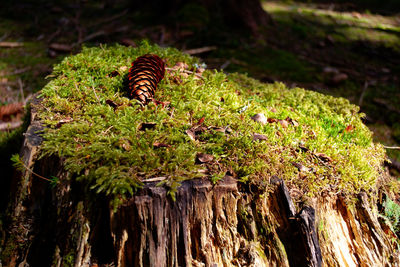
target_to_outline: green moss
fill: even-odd
[[[399,205],[390,199],[389,198],[384,202],[383,207],[384,205],[384,214],[389,221],[392,227],[393,227],[393,231],[398,234],[400,233],[400,205]]]
[[[72,251],[67,254],[67,255],[63,257],[62,264],[63,266],[67,266],[70,267],[74,266],[75,260],[75,253],[76,252]]]
[[[171,197],[181,181],[202,176],[205,166],[196,163],[196,153],[208,153],[214,156],[213,165],[208,174],[216,182],[223,173],[230,172],[240,180],[254,182],[267,179],[272,175],[277,175],[311,196],[326,190],[353,193],[373,188],[384,156],[383,149],[372,142],[370,131],[362,124],[358,108],[344,99],[331,97],[299,88],[289,89],[280,83],[266,84],[239,74],[226,75],[222,72],[205,71],[201,80],[192,75],[186,77],[175,71],[169,72],[159,85],[155,99],[171,103],[164,108],[151,103],[143,108],[134,101],[125,97],[124,80],[131,62],[138,56],[148,53],[159,54],[171,66],[180,61],[185,61],[193,70],[198,60],[173,49],[144,44],[136,49],[119,46],[82,49],[82,53],[67,58],[54,68],[53,79],[43,89],[41,95],[43,99],[40,118],[47,127],[45,131],[42,156],[55,154],[65,160],[65,167],[73,177],[81,181],[96,192],[113,196],[114,204],[131,195],[150,177],[166,177],[162,184],[170,187]],[[276,121],[263,126],[249,118],[260,111],[270,118],[295,122],[284,125]],[[203,117],[203,126],[208,127],[195,142],[185,132],[195,125]],[[138,129],[143,122],[154,122],[156,127],[143,131]],[[328,162],[322,162],[314,153],[324,153],[332,159]],[[253,133],[263,134],[268,138],[264,141],[253,141]],[[301,174],[292,162],[306,166],[309,171]],[[211,129],[228,126],[233,131],[224,133]],[[119,106],[114,110],[105,100],[113,100]],[[160,149],[152,145],[157,142],[169,145]],[[113,71],[118,71],[120,75],[111,78]],[[309,148],[306,152],[299,148],[300,145]],[[62,119],[69,121],[59,127]],[[177,75],[183,81],[177,82]]]

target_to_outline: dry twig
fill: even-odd
[[[386,145],[382,146],[386,149],[400,150],[400,146],[384,146]]]
[[[0,131],[7,131],[15,129],[21,126],[23,122],[21,121],[17,121],[15,122],[8,122],[0,123]]]
[[[12,48],[21,47],[23,46],[23,43],[19,42],[0,42],[0,47],[8,48]]]
[[[215,46],[208,46],[199,48],[184,50],[184,53],[186,53],[190,55],[198,54],[211,51],[215,50],[218,48]]]

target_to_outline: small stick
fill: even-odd
[[[386,145],[382,146],[386,149],[389,149],[400,150],[400,146],[384,146]]]
[[[190,55],[203,53],[206,52],[212,51],[217,49],[217,46],[208,46],[199,48],[184,50],[184,53],[186,53]]]
[[[100,103],[100,100],[95,91],[95,89],[93,85],[92,84],[92,88],[95,96],[99,103]]]
[[[221,65],[220,69],[222,69],[222,70],[229,66],[231,62],[231,60],[227,60],[226,62]]]
[[[91,40],[96,38],[100,36],[106,35],[106,32],[102,30],[95,32],[86,36],[87,37],[82,38],[82,40],[78,40],[78,42],[74,45],[79,45],[83,43]]]
[[[106,134],[109,130],[113,128],[113,126],[108,127],[104,132],[103,130],[102,134]]]
[[[15,48],[24,46],[23,45],[23,43],[19,42],[0,42],[0,47],[11,48]]]
[[[22,125],[22,121],[18,121],[14,122],[10,122],[0,123],[0,131],[4,131],[11,130],[15,129],[21,126]]]
[[[141,181],[143,182],[156,182],[165,180],[167,177],[153,177],[155,178],[151,178],[144,180]]]

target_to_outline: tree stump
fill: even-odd
[[[240,74],[227,76],[219,71],[199,71],[199,61],[176,50],[144,44],[139,48],[116,47],[84,48],[79,55],[68,57],[55,67],[54,78],[31,103],[31,118],[20,153],[22,171],[3,184],[11,184],[7,215],[2,217],[1,266],[291,266],[399,266],[400,262],[397,240],[391,228],[378,218],[376,195],[378,191],[381,164],[384,158],[383,148],[373,143],[369,131],[362,123],[358,108],[346,101],[297,88],[289,89],[282,84],[264,84]],[[149,52],[159,55],[169,67],[154,96],[162,105],[151,103],[144,107],[124,96],[124,82],[132,60]],[[269,116],[262,125],[250,118],[262,111]],[[158,184],[156,177],[166,177],[165,184]],[[48,183],[53,176],[58,178],[58,183]]]
[[[266,193],[262,186],[248,186],[227,175],[216,186],[207,179],[197,179],[184,181],[177,191],[175,201],[169,197],[165,188],[156,186],[156,182],[146,183],[140,191],[113,211],[106,197],[83,195],[83,184],[66,179],[52,188],[45,182],[26,171],[20,175],[15,175],[13,180],[11,206],[2,261],[3,266],[291,266],[397,266],[400,257],[395,244],[383,230],[364,195],[360,195],[356,208],[350,208],[340,197],[334,196],[313,200],[313,204],[304,206],[297,211],[285,183],[277,177],[271,177],[272,191]],[[32,122],[26,133],[22,153],[25,164],[31,169],[49,176],[66,177],[66,171],[62,169],[62,159],[56,158],[37,159],[37,151],[41,148],[40,125],[36,120],[35,101],[32,105]]]

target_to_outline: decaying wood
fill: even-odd
[[[64,266],[68,265],[79,266],[257,266],[399,266],[400,260],[397,245],[384,232],[371,205],[365,194],[360,194],[355,206],[349,206],[343,198],[334,194],[312,200],[309,204],[295,205],[283,180],[273,177],[262,185],[243,184],[228,175],[215,186],[207,179],[185,180],[176,192],[176,202],[171,199],[166,188],[157,186],[158,181],[147,181],[142,188],[115,211],[111,208],[107,197],[88,193],[84,185],[68,177],[68,173],[62,167],[62,160],[56,157],[37,159],[41,141],[40,132],[42,128],[36,119],[35,100],[32,104],[32,122],[25,135],[25,140],[21,153],[25,166],[46,177],[57,176],[61,181],[53,188],[45,181],[35,178],[28,170],[13,179],[9,218],[5,221],[6,237],[2,258],[4,266]]]

